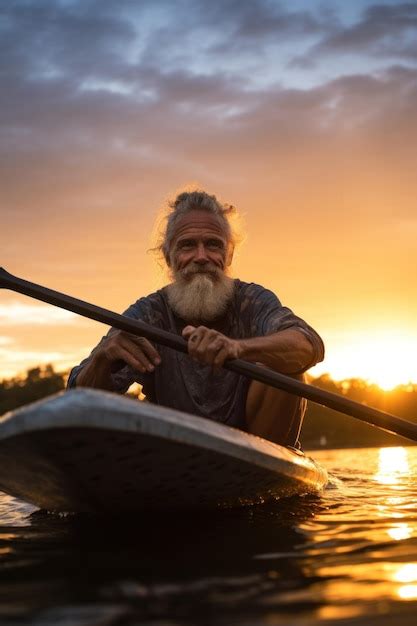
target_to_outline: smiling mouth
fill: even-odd
[[[183,274],[183,278],[189,283],[193,282],[197,277],[202,276],[207,277],[213,284],[219,280],[219,277],[216,271],[210,270],[199,270]]]
[[[211,278],[215,278],[217,277],[217,273],[211,270],[202,270],[194,272],[194,271],[189,274],[188,275],[189,278],[191,278],[195,276],[203,275],[208,276]]]
[[[189,277],[202,274],[217,277],[219,272],[217,268],[212,266],[203,266],[201,267],[193,267],[185,268],[184,273],[183,275]]]

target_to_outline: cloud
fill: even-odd
[[[48,177],[44,164],[57,161],[63,165],[58,175],[72,187],[73,171],[92,171],[96,166],[96,154],[100,153],[99,163],[138,162],[145,174],[156,165],[171,167],[173,159],[188,162],[189,144],[224,135],[226,141],[238,140],[248,120],[262,113],[264,101],[278,104],[298,91],[285,86],[286,76],[297,72],[284,70],[294,57],[294,49],[309,49],[312,38],[317,42],[309,59],[347,49],[363,52],[371,39],[383,40],[386,13],[393,19],[394,39],[406,44],[398,35],[411,27],[412,5],[369,7],[354,26],[345,26],[327,11],[288,9],[285,5],[259,0],[255,2],[180,2],[173,5],[168,2],[74,2],[60,3],[43,0],[36,3],[11,3],[5,13],[2,37],[3,86],[0,97],[1,166],[4,172],[30,171],[41,186]],[[340,78],[336,69],[311,90],[299,89],[298,100],[312,101],[319,88]],[[311,81],[314,71],[300,73],[300,80]],[[6,176],[6,190],[15,178]]]
[[[328,158],[331,172],[339,166],[339,151],[351,156],[359,150],[368,155],[368,165],[379,160],[391,173],[407,171],[417,136],[415,110],[417,73],[414,69],[394,66],[378,74],[344,76],[307,90],[275,88],[247,92],[244,85],[220,76],[195,76],[181,70],[167,75],[155,69],[142,70],[147,89],[159,95],[154,102],[137,102],[134,96],[83,92],[71,97],[58,83],[45,94],[42,86],[31,86],[20,103],[10,99],[8,110],[16,117],[3,131],[0,158],[4,181],[0,195],[5,236],[16,223],[18,215],[24,216],[19,227],[22,244],[46,219],[51,228],[66,229],[83,244],[79,233],[92,226],[100,233],[114,216],[115,207],[124,207],[120,217],[136,218],[137,201],[145,197],[157,198],[164,180],[163,190],[177,187],[179,182],[223,173],[233,180],[257,178],[261,186],[274,169],[277,174],[303,155],[305,162],[315,158],[319,149],[320,160]],[[91,249],[106,255],[103,239],[99,236],[85,241]],[[11,258],[19,253],[11,236],[3,243]],[[51,248],[45,240],[44,255]],[[153,207],[147,203],[149,213]]]
[[[339,23],[304,54],[295,57],[292,62],[292,66],[303,65],[310,66],[322,58],[331,55],[345,56],[349,55],[353,56],[396,59],[415,63],[417,59],[417,5],[413,3],[395,3],[391,5],[377,4],[367,7],[358,19],[353,24]]]
[[[280,80],[277,73],[288,55],[285,46],[296,39],[298,49],[303,49],[321,33],[325,33],[335,24],[326,12],[319,13],[308,10],[297,10],[263,0],[245,1],[230,0],[221,2],[185,1],[173,3],[161,1],[147,2],[83,2],[57,3],[51,0],[40,0],[36,3],[16,2],[3,9],[0,64],[3,78],[3,98],[6,105],[13,99],[18,106],[11,116],[15,119],[38,108],[36,95],[40,89],[43,99],[48,99],[50,112],[55,120],[60,114],[60,98],[64,99],[76,108],[80,100],[88,103],[88,92],[114,96],[113,106],[126,96],[137,104],[158,101],[165,95],[158,90],[159,83],[154,78],[175,76],[178,72],[192,76],[222,76],[228,81],[240,81],[248,87],[257,84],[263,74],[268,83]],[[30,91],[35,100],[27,100]]]
[[[16,302],[8,302],[10,303],[0,304],[0,323],[2,327],[7,326],[28,326],[37,325],[48,326],[72,324],[78,318],[74,313],[61,309],[40,305],[23,304]],[[0,345],[6,345],[8,338],[0,338]]]
[[[42,251],[37,260],[48,276],[58,259],[67,280],[87,269],[91,288],[123,268],[125,255],[119,251],[118,242],[124,241],[126,256],[133,258],[141,232],[150,231],[153,212],[165,194],[191,179],[225,189],[225,193],[245,195],[272,196],[287,188],[296,197],[304,191],[295,180],[308,177],[309,185],[329,187],[328,178],[340,187],[349,178],[356,186],[376,190],[387,186],[386,202],[369,202],[370,210],[385,210],[396,194],[400,201],[396,210],[406,215],[412,212],[412,188],[412,164],[417,137],[415,105],[417,70],[384,56],[383,67],[369,66],[364,44],[373,18],[378,23],[373,38],[384,29],[381,15],[392,15],[399,42],[413,13],[411,5],[371,6],[350,20],[315,9],[289,9],[285,3],[187,2],[136,2],[10,2],[3,28],[5,85],[0,94],[0,169],[3,181],[0,193],[3,259],[14,270],[34,244]],[[363,29],[361,67],[349,74],[345,65],[332,67],[328,76],[295,88],[280,80],[280,68],[312,37],[322,42],[322,65],[333,65],[337,36]],[[334,41],[334,49],[325,52],[325,42]],[[28,261],[22,274],[32,267]]]
[[[6,77],[14,78],[19,75],[30,81],[47,83],[63,77],[72,77],[77,81],[77,72],[84,76],[100,74],[108,64],[111,71],[123,56],[129,41],[135,38],[135,31],[129,21],[118,16],[116,12],[109,17],[104,10],[96,11],[91,2],[59,4],[53,0],[40,0],[36,2],[10,2],[8,8],[3,8],[2,33],[2,59]],[[19,45],[18,40],[26,42],[24,46]]]
[[[13,343],[13,339],[9,337],[5,336],[0,336],[0,347],[3,346],[10,345]]]
[[[59,371],[67,371],[81,360],[82,356],[86,353],[78,350],[58,351],[47,349],[30,350],[20,349],[18,350],[5,348],[0,345],[0,373],[1,379],[6,379],[18,375],[29,368],[49,364],[53,364],[55,369]]]
[[[142,59],[152,65],[165,66],[169,72],[175,67],[206,75],[225,73],[229,76],[239,76],[256,81],[256,76],[248,73],[248,69],[255,66],[263,67],[271,61],[271,52],[275,54],[275,65],[279,59],[277,53],[283,44],[296,40],[301,43],[306,39],[313,38],[329,29],[329,22],[333,26],[333,19],[325,12],[320,13],[307,8],[300,9],[290,8],[284,3],[276,3],[263,0],[228,0],[220,2],[182,2],[170,16],[169,8],[166,13],[171,17],[148,40],[142,52]]]

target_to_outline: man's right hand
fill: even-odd
[[[101,355],[111,364],[119,360],[122,360],[134,369],[143,373],[148,372],[153,372],[156,366],[160,364],[161,360],[159,354],[152,344],[145,338],[132,335],[123,331],[118,330],[111,333],[103,342],[97,351],[101,351]]]
[[[93,352],[90,360],[77,375],[75,387],[90,387],[108,390],[113,390],[111,371],[111,366],[116,362],[121,360],[136,370],[142,373],[149,372],[153,372],[156,366],[160,364],[161,360],[159,354],[152,344],[145,338],[135,336],[120,330],[114,330],[105,338]]]

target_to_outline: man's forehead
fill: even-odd
[[[227,234],[224,225],[217,216],[207,211],[201,210],[192,210],[181,218],[176,225],[173,236],[173,240],[178,240],[180,237],[196,235],[215,235],[223,239],[227,239]]]

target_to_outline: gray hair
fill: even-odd
[[[163,239],[158,247],[169,266],[170,264],[170,250],[178,222],[184,215],[193,210],[203,210],[211,213],[217,216],[223,228],[232,254],[234,247],[237,242],[237,237],[233,230],[230,219],[236,213],[236,209],[231,205],[223,204],[217,199],[215,195],[210,195],[202,190],[195,190],[190,192],[186,191],[181,193],[172,201],[168,205],[169,210],[166,219],[166,227],[161,239]]]

